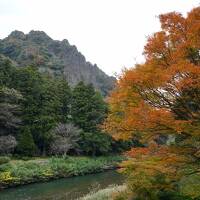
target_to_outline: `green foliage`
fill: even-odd
[[[122,153],[122,152],[130,150],[133,147],[140,147],[145,146],[137,140],[115,140],[112,138],[111,137],[112,141],[112,148],[113,152],[118,153]]]
[[[118,165],[116,164],[124,159],[124,158],[120,156],[116,156],[110,157],[112,156],[108,157],[100,157],[96,158],[80,157],[69,157],[66,159],[59,158],[55,157],[51,159],[50,158],[49,165],[50,163],[52,169],[62,176],[71,176],[82,175],[86,174],[93,173],[101,172],[107,169],[110,169]]]
[[[187,195],[195,198],[200,197],[200,175],[198,174],[192,174],[192,175],[184,177],[182,179],[179,184],[179,186],[180,190],[183,195]]]
[[[3,141],[3,139],[6,139],[6,135],[9,135],[7,139],[10,137],[11,138],[12,138],[11,133],[12,135],[16,134],[17,130],[21,124],[21,120],[20,115],[21,115],[20,110],[20,103],[18,103],[22,100],[22,96],[20,92],[12,87],[11,84],[13,76],[15,73],[15,69],[11,61],[5,57],[1,55],[0,56],[0,135],[4,135],[1,137],[0,144],[0,152],[7,152],[8,153],[7,149],[3,149],[7,143],[9,147],[12,142],[12,145],[14,140],[12,140],[10,144],[9,141]]]
[[[161,192],[158,194],[159,198],[159,200],[192,200],[192,198],[185,196],[182,195],[174,192],[170,192],[164,191],[166,192]]]
[[[93,132],[99,130],[98,125],[102,123],[105,117],[108,110],[107,105],[103,100],[102,96],[97,92],[95,92],[94,87],[91,85],[86,85],[82,82],[81,82],[74,88],[73,92],[72,109],[72,118],[75,124],[85,131],[86,132]]]
[[[67,151],[57,151],[58,154],[69,152],[73,154],[100,155],[105,155],[114,152],[120,152],[124,149],[128,149],[128,145],[122,142],[115,142],[111,137],[106,134],[101,132],[100,127],[108,112],[108,107],[100,93],[96,91],[92,85],[86,85],[81,81],[72,91],[65,79],[52,77],[46,74],[42,74],[38,72],[37,67],[22,67],[18,68],[14,67],[10,60],[0,56],[1,77],[2,87],[0,85],[0,134],[6,135],[9,133],[18,135],[17,139],[19,143],[15,152],[29,156],[37,154],[42,155],[46,155],[51,149],[54,140],[54,145],[54,147],[66,147],[69,143],[68,139],[57,138],[55,141],[53,137],[52,131],[59,123],[66,124],[72,123],[79,128],[82,129],[81,140],[77,145],[70,146]],[[17,113],[20,109],[21,113]]]
[[[111,142],[112,142],[112,138],[106,134],[101,132],[99,127],[107,115],[108,109],[107,105],[100,94],[93,89],[95,88],[91,85],[85,85],[82,81],[73,89],[72,106],[72,119],[76,125],[80,127],[84,131],[81,135],[80,146],[81,151],[89,155],[103,155],[107,154],[112,151]]]
[[[185,196],[181,195],[181,194],[170,191],[162,191],[157,194],[154,196],[149,196],[150,192],[148,193],[146,193],[146,196],[136,197],[132,197],[132,198],[130,197],[134,195],[132,194],[131,193],[126,191],[122,191],[122,192],[119,193],[121,194],[117,194],[117,196],[113,199],[116,200],[126,200],[130,198],[133,200],[157,200],[155,199],[160,200],[192,200],[192,198]],[[145,195],[145,193],[143,194]]]
[[[70,89],[68,85],[64,80],[56,79],[52,79],[51,77],[45,76],[39,73],[35,68],[31,67],[17,69],[14,77],[13,78],[13,87],[17,88],[24,96],[24,99],[21,103],[23,119],[24,124],[28,127],[32,135],[37,146],[41,153],[45,153],[47,151],[50,141],[51,136],[49,132],[56,124],[59,121],[68,121],[71,93]]]
[[[3,85],[9,87],[12,80],[12,77],[15,72],[15,69],[11,62],[12,61],[2,55],[0,53],[0,86]]]
[[[55,179],[61,177],[66,177],[82,175],[92,173],[99,172],[116,167],[120,161],[124,160],[124,158],[120,156],[114,156],[110,157],[100,157],[96,158],[80,157],[70,157],[62,158],[54,157],[47,159],[38,159],[26,161],[17,160],[13,162],[8,163],[0,165],[0,177],[3,177],[0,180],[0,187],[7,187],[13,185],[17,185],[29,183],[33,182],[44,181],[51,179]]]
[[[94,155],[92,156],[100,155],[104,155],[109,154],[112,150],[111,141],[112,143],[112,138],[108,135],[104,133],[99,132],[91,133],[84,132],[81,134],[81,138],[79,144],[82,151],[88,155]]]
[[[10,157],[6,156],[0,156],[0,165],[3,164],[8,163],[10,161]]]
[[[32,156],[36,153],[36,149],[37,149],[34,142],[32,135],[29,129],[29,127],[28,129],[27,127],[23,129],[20,134],[18,139],[17,152],[24,155],[28,156]]]
[[[22,98],[22,95],[17,90],[8,88],[4,86],[0,87],[0,129],[0,135],[15,134],[17,129],[19,126],[21,122],[20,116],[20,107],[19,102]]]
[[[71,89],[67,82],[63,79],[55,79],[57,80],[53,83],[56,84],[56,90],[53,92],[56,92],[56,95],[59,99],[59,104],[56,110],[57,110],[57,112],[58,120],[63,123],[69,122],[71,119],[71,109],[72,93]]]

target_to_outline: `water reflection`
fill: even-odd
[[[111,171],[107,172],[79,177],[75,177],[64,179],[62,179],[46,183],[34,184],[29,185],[25,186],[21,186],[16,188],[8,189],[0,192],[0,200],[73,200],[86,194],[93,190],[105,188],[110,185],[113,184],[121,184],[123,183],[123,179],[122,175],[114,171]]]

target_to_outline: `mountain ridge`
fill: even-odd
[[[96,89],[100,91],[103,95],[107,95],[109,91],[113,89],[115,81],[115,77],[109,76],[104,72],[95,64],[94,65],[87,61],[84,55],[79,51],[75,45],[71,45],[67,39],[61,41],[57,40],[54,40],[50,37],[43,31],[35,31],[33,30],[26,34],[21,31],[14,30],[10,35],[0,41],[0,53],[8,57],[14,61],[19,66],[36,66],[40,72],[50,74],[54,76],[63,76],[68,82],[72,86],[76,85],[78,82],[83,81],[88,84],[92,83]]]

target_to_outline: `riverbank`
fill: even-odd
[[[108,200],[112,199],[112,197],[125,190],[126,188],[126,186],[124,185],[112,185],[108,187],[95,192],[92,192],[83,197],[77,200]]]
[[[66,178],[59,179],[51,181],[39,183],[30,184],[16,187],[10,188],[0,191],[0,199],[5,200],[43,200],[63,199],[72,200],[76,200],[84,197],[89,194],[94,193],[107,188],[113,185],[123,185],[125,181],[125,177],[120,173],[115,170],[108,170],[103,172],[93,174],[89,174],[82,176],[77,176]]]
[[[24,161],[22,160],[12,160],[7,163],[0,165],[0,189],[11,187],[15,187],[15,186],[38,182],[43,182],[55,179],[75,176],[79,176],[106,171],[107,170],[117,168],[119,163],[125,158],[121,156],[108,156],[106,157],[98,157],[94,158],[86,157],[73,157],[59,158],[55,157],[49,158],[37,158],[33,160]]]

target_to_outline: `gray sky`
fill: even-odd
[[[102,70],[111,75],[116,72],[119,73],[123,67],[132,67],[137,62],[143,62],[142,52],[147,36],[159,30],[159,21],[157,17],[159,14],[174,11],[182,12],[184,15],[194,7],[200,5],[200,0],[0,0],[0,28],[1,26],[0,38],[5,38],[12,30],[20,30],[27,33],[31,30],[40,30],[45,31],[48,35],[54,39],[61,40],[67,38],[71,44],[75,44],[78,48],[85,56],[87,60],[98,65]]]

